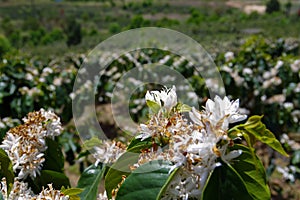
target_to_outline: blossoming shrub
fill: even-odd
[[[239,100],[231,101],[226,97],[222,98],[217,95],[214,100],[208,99],[203,110],[199,111],[177,101],[176,87],[157,91],[151,91],[146,94],[146,102],[150,109],[149,119],[145,124],[141,124],[137,130],[138,134],[127,146],[115,141],[97,141],[94,137],[85,144],[98,144],[94,149],[94,156],[98,161],[85,170],[78,183],[78,188],[86,188],[79,196],[83,199],[109,199],[207,199],[270,199],[271,197],[264,168],[261,162],[255,154],[253,145],[258,139],[280,153],[287,156],[280,143],[261,121],[262,116],[252,116],[244,123],[230,128],[230,124],[246,120],[247,116],[239,113]],[[98,195],[98,186],[103,178],[105,183],[105,190]]]
[[[69,180],[64,173],[64,157],[61,151],[59,144],[55,141],[55,137],[61,134],[62,129],[60,119],[57,115],[50,111],[45,111],[43,108],[38,111],[29,113],[23,120],[24,123],[18,126],[11,128],[6,134],[0,146],[0,159],[1,191],[0,199],[18,200],[53,199],[61,200],[72,199],[79,199],[75,196],[82,190],[70,189],[63,189],[70,186]]]
[[[269,113],[263,120],[277,134],[284,132],[299,132],[300,114],[299,102],[300,96],[299,73],[300,59],[298,55],[299,45],[296,41],[285,40],[269,41],[260,37],[250,37],[243,42],[235,53],[229,52],[219,52],[215,60],[220,70],[227,91],[233,99],[241,97],[241,107],[247,109],[251,115]],[[70,106],[72,98],[76,98],[76,90],[73,94],[73,85],[76,74],[85,57],[81,55],[64,55],[60,58],[50,59],[46,61],[33,57],[19,56],[7,54],[0,62],[0,114],[1,118],[7,117],[20,118],[29,112],[43,108],[51,108],[62,117],[62,121],[67,123],[72,117]],[[125,72],[136,67],[140,68],[146,64],[157,63],[168,66],[183,75],[191,84],[196,93],[200,97],[200,104],[204,104],[208,93],[204,79],[194,69],[193,64],[184,58],[173,54],[166,50],[145,49],[127,53],[119,57],[115,55],[116,59],[101,73],[101,79],[97,82],[96,101],[100,104],[109,102],[115,85]],[[139,93],[135,93],[129,106],[132,116],[136,121],[145,115],[143,95],[146,90],[151,88],[139,87]],[[99,52],[99,62],[105,61],[110,54],[109,52],[103,53]],[[195,99],[192,93],[187,93],[190,102]],[[84,91],[92,82],[82,83]],[[183,92],[181,87],[176,89],[178,93]],[[135,80],[129,80],[134,84],[140,84]],[[165,76],[166,79],[172,80],[172,77]]]
[[[295,41],[287,41],[280,39],[274,42],[265,39],[261,37],[251,37],[245,41],[244,45],[241,45],[236,53],[230,52],[225,53],[224,56],[220,56],[217,60],[218,65],[220,65],[220,69],[226,90],[234,98],[243,97],[241,100],[241,106],[249,111],[250,114],[266,114],[264,120],[272,130],[277,134],[284,132],[300,132],[300,68],[299,43]]]
[[[9,117],[22,119],[21,118],[25,115],[33,110],[37,110],[41,108],[51,108],[61,115],[64,122],[68,122],[72,118],[71,107],[71,99],[69,96],[72,90],[74,81],[77,71],[81,63],[80,60],[80,56],[73,58],[67,55],[61,59],[54,59],[47,61],[42,61],[36,57],[28,58],[25,56],[6,55],[0,62],[0,118]]]

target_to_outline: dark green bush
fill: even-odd
[[[82,39],[81,25],[74,19],[76,18],[68,18],[67,21],[66,25],[65,30],[64,30],[67,37],[67,45],[70,46],[80,44]]]
[[[278,0],[271,0],[267,2],[266,7],[266,11],[267,13],[271,13],[280,11],[280,4]]]
[[[115,22],[113,24],[112,22],[109,26],[109,32],[113,34],[115,34],[121,31],[121,28],[119,24]]]
[[[0,36],[0,58],[11,49],[11,45],[9,41],[5,36],[1,35]]]

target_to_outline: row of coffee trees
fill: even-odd
[[[292,187],[299,184],[300,156],[299,146],[300,122],[300,68],[299,45],[298,41],[281,39],[271,41],[258,36],[253,36],[241,42],[234,52],[221,52],[216,56],[215,61],[224,82],[227,96],[231,99],[240,99],[240,112],[249,116],[256,115],[263,115],[262,121],[266,124],[266,127],[274,133],[277,139],[281,141],[286,151],[290,154],[289,158],[285,159],[281,168],[275,167],[281,157],[269,148],[262,146],[262,152],[271,158],[262,161],[267,171],[267,178],[271,184],[272,194],[286,198],[297,198],[296,193],[291,190],[287,192],[282,189],[287,186]],[[36,57],[29,57],[8,53],[2,55],[0,63],[0,123],[1,143],[7,136],[7,132],[12,128],[22,123],[22,119],[27,113],[40,110],[42,108],[53,111],[60,117],[63,128],[62,133],[54,139],[55,145],[50,138],[46,140],[48,145],[65,152],[58,155],[71,165],[79,165],[83,174],[78,188],[85,187],[87,182],[91,180],[87,171],[83,172],[87,165],[91,165],[87,170],[98,170],[93,163],[86,148],[81,149],[82,144],[72,122],[72,100],[76,99],[79,102],[85,102],[84,95],[78,95],[79,91],[73,91],[73,85],[78,71],[85,58],[82,54],[69,54],[56,58],[47,60]],[[139,50],[125,54],[115,60],[104,70],[100,72],[99,77],[95,82],[96,107],[100,107],[110,102],[115,85],[125,72],[136,67],[141,67],[146,64],[159,63],[167,66],[179,72],[189,81],[199,98],[189,94],[186,98],[191,102],[204,106],[209,94],[205,81],[200,74],[195,72],[192,64],[186,59],[173,54],[167,50]],[[157,86],[146,86],[140,86],[131,98],[129,106],[132,118],[137,122],[143,122],[148,115],[148,110],[144,98],[146,91],[157,88]],[[52,180],[51,175],[53,170],[63,174],[66,170],[56,169],[48,164],[41,167],[45,179],[57,183],[60,175],[56,174],[57,179]],[[42,188],[33,186],[40,183],[47,187],[47,181],[40,182],[33,179],[23,179],[37,194],[41,192]],[[83,191],[76,189],[69,191],[61,191],[67,195],[74,194],[73,199]],[[88,90],[93,82],[84,82],[81,89]],[[99,61],[105,60],[109,53],[99,54]],[[46,159],[52,159],[50,155],[56,156],[54,152],[47,151]],[[64,175],[64,188],[71,186]],[[278,186],[274,182],[274,177],[283,180]],[[185,88],[177,88],[178,93],[185,93]],[[12,171],[13,177],[18,177],[19,171]],[[9,177],[6,172],[1,171],[1,177]],[[55,189],[60,190],[62,185],[54,184]],[[118,138],[124,143],[129,142],[123,137]],[[134,84],[139,84],[138,81],[130,80]],[[94,187],[93,194],[98,193]],[[85,190],[82,195],[87,195]]]

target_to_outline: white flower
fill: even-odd
[[[283,102],[283,107],[288,110],[292,110],[294,108],[294,104],[291,102],[285,102],[284,104]]]
[[[198,111],[193,107],[192,106],[192,110],[193,111],[189,112],[189,116],[192,121],[196,124],[202,126],[203,126],[203,124],[201,120],[202,117],[201,116],[200,112]]]
[[[11,192],[10,193],[8,199],[7,196],[7,189],[6,178],[2,178],[1,183],[1,190],[2,194],[5,199],[6,200],[26,200],[31,199],[34,194],[33,193],[29,187],[28,189],[28,184],[18,180],[19,179],[15,178],[14,181]]]
[[[97,196],[97,200],[109,200],[109,197],[108,199],[107,194],[105,190],[103,193],[99,193],[98,198]]]
[[[234,53],[232,52],[226,52],[224,56],[225,58],[226,63],[227,62],[233,59],[234,59]]]
[[[170,161],[174,164],[170,169],[169,173],[178,168],[178,170],[167,188],[165,193],[161,199],[181,199],[200,198],[204,187],[211,172],[217,167],[221,165],[217,158],[221,158],[224,162],[228,163],[233,159],[242,154],[241,150],[228,151],[228,146],[231,141],[227,134],[229,123],[234,123],[245,119],[246,115],[239,114],[239,100],[231,101],[226,97],[222,99],[216,95],[213,101],[209,99],[206,103],[205,111],[199,111],[194,108],[189,112],[189,116],[192,122],[189,122],[180,112],[175,111],[166,116],[163,112],[154,113],[148,122],[139,126],[139,130],[142,134],[136,137],[143,140],[147,138],[151,137],[153,141],[159,141],[165,138],[168,144],[165,148],[157,147],[152,147],[141,153],[138,161],[135,165],[131,166],[134,169],[144,163],[153,160],[161,159]],[[167,110],[177,104],[177,97],[174,88],[174,94],[170,95],[169,100],[167,100],[167,92],[161,92],[155,91],[151,92],[147,92],[146,100],[150,100],[155,102],[162,107],[166,105],[166,101],[174,102],[168,104]],[[176,99],[176,104],[173,100]]]
[[[43,186],[43,190],[40,193],[40,194],[31,198],[30,200],[45,200],[43,199],[48,200],[68,200],[70,199],[68,195],[65,195],[58,190],[55,190],[52,186],[52,184],[48,184],[48,187],[50,187],[45,189]]]
[[[144,124],[140,124],[140,130],[141,134],[135,137],[138,139],[140,138],[142,141],[152,136],[152,132],[148,127],[148,126]]]
[[[96,164],[95,162],[96,167],[101,161],[101,163],[110,164],[114,163],[126,150],[125,146],[119,142],[107,140],[108,141],[103,141],[102,145],[94,147],[94,151],[93,155],[96,159]]]
[[[18,126],[10,129],[6,134],[5,138],[0,146],[8,155],[13,164],[13,168],[14,172],[18,172],[17,176],[19,180],[20,179],[26,179],[28,175],[33,178],[40,174],[40,171],[45,160],[43,152],[47,149],[45,137],[53,138],[61,133],[61,126],[60,119],[52,112],[41,109],[40,111],[28,113],[28,114],[24,119],[23,117],[24,124]]]
[[[165,88],[161,91],[147,91],[146,95],[145,96],[146,101],[148,100],[157,103],[160,107],[165,108],[169,111],[170,110],[177,104],[177,100],[176,87],[174,86],[171,88]]]
[[[229,123],[233,123],[241,121],[246,119],[247,117],[248,116],[239,114],[239,100],[231,101],[226,96],[222,99],[218,96],[216,96],[213,101],[210,99],[207,100],[205,110],[207,119],[208,118],[214,127],[215,126],[220,122],[221,122],[222,119],[223,121],[221,128],[223,130],[227,130],[228,128]]]
[[[291,67],[292,71],[296,73],[300,71],[300,60],[298,59],[299,60],[295,60],[291,65]]]
[[[277,70],[281,68],[283,66],[284,62],[280,60],[278,60],[274,68]]]
[[[252,69],[248,68],[243,68],[243,74],[246,75],[244,74],[252,75],[253,73]]]
[[[294,175],[296,171],[294,167],[295,166],[283,167],[277,166],[276,168],[278,172],[282,174],[283,178],[286,180],[288,180],[292,182],[295,182],[295,177]]]

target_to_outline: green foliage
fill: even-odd
[[[251,116],[247,121],[245,124],[238,125],[231,129],[230,129],[228,133],[231,138],[235,138],[241,136],[243,136],[248,144],[250,148],[250,149],[254,154],[254,149],[253,147],[256,141],[257,140],[258,140],[268,145],[275,150],[285,156],[289,156],[288,155],[283,148],[272,132],[266,128],[266,127],[261,121],[262,116]]]
[[[128,176],[131,172],[130,166],[132,166],[138,161],[139,155],[142,149],[145,149],[149,147],[152,143],[148,140],[146,140],[142,141],[138,139],[133,139],[129,145],[128,144],[127,152],[120,156],[120,157],[109,169],[106,175],[105,176],[105,188],[107,192],[108,197],[111,198],[112,191],[117,188],[121,181],[123,176]]]
[[[119,24],[115,22],[114,22],[110,24],[109,27],[109,32],[113,34],[119,33],[121,30],[121,28]]]
[[[145,19],[144,19],[142,15],[136,15],[132,17],[129,27],[130,29],[139,28],[143,27],[148,26],[150,25],[150,21]]]
[[[55,28],[57,29],[54,29],[50,32],[44,35],[41,39],[41,43],[44,44],[50,44],[56,41],[58,41],[63,40],[65,36],[64,35],[63,31],[59,29]]]
[[[48,147],[46,151],[45,152],[45,161],[43,164],[43,169],[46,170],[52,170],[54,171],[63,173],[64,165],[64,157],[61,150],[61,147],[58,142],[55,141],[51,139],[46,139],[46,144]]]
[[[243,180],[240,176],[231,166],[224,163],[223,162],[221,167],[217,167],[210,176],[205,187],[203,191],[202,198],[202,200],[208,200],[212,199],[216,200],[229,199],[238,199],[242,198],[244,200],[251,200],[253,199],[247,190],[246,186]]]
[[[118,192],[116,200],[127,200],[131,199],[142,200],[146,197],[150,200],[154,200],[159,199],[159,195],[164,185],[167,185],[169,180],[169,173],[171,166],[169,162],[158,160],[154,160],[156,161],[151,161],[141,166],[128,176],[122,184]]]
[[[60,60],[59,59],[55,59],[44,62],[37,58],[31,58],[8,55],[4,58],[4,62],[0,62],[0,114],[1,118],[9,116],[20,119],[29,112],[40,109],[42,107],[46,109],[50,107],[54,109],[57,113],[61,115],[63,122],[68,122],[71,117],[71,99],[69,96],[73,88],[73,84],[77,70],[78,65],[82,62],[80,57],[65,58]],[[65,65],[67,64],[69,68],[60,68],[59,65]]]
[[[242,150],[242,154],[239,157],[232,161],[232,166],[240,176],[243,180],[247,189],[247,190],[252,197],[252,199],[261,200],[265,199],[266,200],[270,199],[271,197],[270,190],[266,179],[266,175],[264,167],[261,162],[257,156],[253,157],[252,154],[251,150],[247,147],[240,145],[236,145],[230,150],[238,150],[238,149]]]
[[[10,42],[9,41],[5,36],[1,35],[0,36],[0,58],[6,53],[10,51],[12,47],[11,46]]]
[[[62,194],[67,195],[69,196],[70,200],[80,200],[80,197],[78,196],[81,192],[82,194],[83,189],[77,188],[70,188],[64,189],[66,188],[62,187],[61,192]]]
[[[78,182],[77,188],[82,188],[84,189],[82,193],[79,195],[81,199],[96,199],[96,198],[98,194],[98,187],[100,182],[104,175],[105,169],[105,167],[101,165],[95,166],[96,165],[92,165],[85,169],[85,170],[82,174]]]
[[[77,45],[81,43],[82,37],[81,27],[80,23],[75,20],[75,18],[69,18],[66,23],[66,25],[65,30],[64,30],[67,37],[67,45],[70,46]]]
[[[1,178],[4,177],[6,178],[6,184],[7,186],[6,190],[8,191],[8,195],[12,188],[14,181],[14,175],[12,166],[12,162],[11,161],[4,150],[0,148],[0,174]]]
[[[224,55],[220,55],[216,60],[217,64],[220,66],[220,70],[225,87],[227,93],[231,94],[235,98],[240,98],[241,102],[241,106],[247,109],[251,115],[260,115],[267,113],[263,120],[273,133],[279,135],[283,132],[299,131],[299,127],[295,118],[296,111],[300,109],[299,105],[300,94],[296,89],[300,79],[298,74],[299,70],[299,58],[298,53],[300,44],[296,41],[292,42],[288,42],[282,39],[274,41],[269,41],[260,36],[252,36],[247,39],[240,47],[238,51],[234,52],[234,57],[226,60]]]

